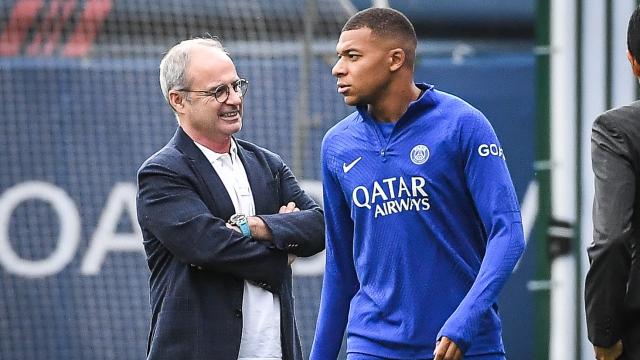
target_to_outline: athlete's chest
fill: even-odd
[[[430,198],[435,193],[445,191],[447,187],[453,189],[460,185],[462,170],[456,139],[451,136],[443,136],[435,131],[426,131],[422,128],[417,128],[398,133],[386,138],[371,132],[361,132],[346,141],[349,145],[336,158],[336,170],[341,187],[353,210],[375,211],[376,217],[411,210],[428,210],[430,206]]]
[[[343,186],[348,188],[376,181],[385,181],[390,182],[389,178],[407,176],[439,177],[446,174],[457,168],[460,163],[457,138],[441,127],[427,126],[415,126],[395,131],[389,136],[385,136],[375,125],[362,125],[358,130],[344,137],[341,142],[346,145],[337,154],[334,164],[338,167],[336,171]]]

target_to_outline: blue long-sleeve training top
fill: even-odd
[[[466,355],[504,353],[496,302],[499,293],[524,249],[524,239],[518,202],[499,141],[483,114],[462,100],[425,84],[416,84],[424,91],[394,126],[380,126],[362,106],[329,130],[322,143],[322,162],[327,255],[320,309],[311,360],[336,359],[345,329],[347,334],[347,351],[397,359],[431,359],[438,338],[445,336],[455,342]]]

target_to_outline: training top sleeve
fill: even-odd
[[[333,165],[336,161],[329,144],[330,140],[326,137],[323,143],[321,152],[323,191],[326,237],[326,262],[320,306],[314,341],[311,352],[310,360],[317,360],[336,359],[340,349],[349,311],[350,301],[359,288],[354,266],[353,255],[353,244],[354,226],[350,214],[349,207],[335,173],[332,169],[337,169]]]
[[[506,164],[504,153],[491,125],[477,109],[461,117],[459,128],[459,147],[462,158],[466,183],[487,236],[486,250],[478,274],[470,289],[457,308],[444,324],[437,336],[438,341],[443,335],[454,341],[464,353],[468,349],[480,327],[482,318],[496,301],[500,291],[524,250],[524,237],[517,197]]]

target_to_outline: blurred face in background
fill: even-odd
[[[242,129],[242,93],[234,91],[234,83],[240,79],[232,60],[221,49],[203,46],[194,46],[190,53],[190,59],[187,72],[189,81],[188,91],[178,91],[183,96],[183,105],[180,117],[180,124],[190,136],[196,140],[200,138],[206,138],[213,141],[218,141],[228,138]],[[218,100],[213,92],[226,84],[229,96],[223,91],[219,93]]]
[[[389,52],[390,46],[383,40],[377,39],[372,36],[371,29],[365,27],[355,30],[349,30],[341,33],[336,49],[338,59],[331,72],[337,79],[338,92],[344,96],[345,103],[352,106],[374,104],[384,97],[387,90],[391,75],[389,70],[390,60]]]

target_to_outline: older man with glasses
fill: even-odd
[[[303,359],[294,317],[290,266],[297,256],[312,256],[324,248],[323,214],[317,204],[299,187],[294,176],[278,155],[234,136],[242,127],[243,102],[249,83],[238,76],[234,63],[218,40],[198,38],[184,41],[171,48],[160,63],[160,82],[163,94],[178,120],[178,129],[167,145],[144,162],[138,173],[137,209],[150,271],[150,298],[152,314],[147,359]]]

